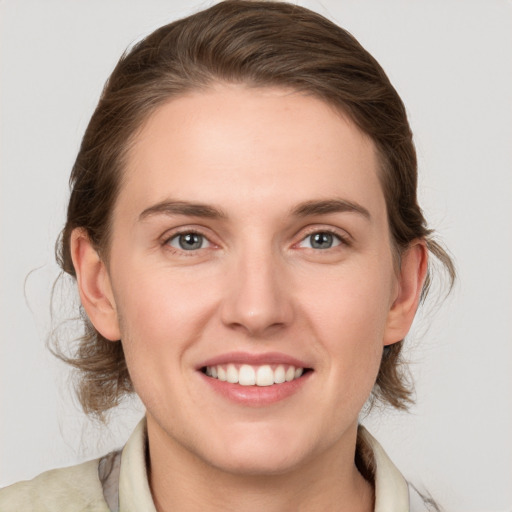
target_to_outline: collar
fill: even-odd
[[[409,512],[409,490],[407,482],[378,442],[363,426],[359,426],[359,434],[363,443],[370,447],[373,455],[375,467],[375,507],[374,512],[387,512],[391,510],[395,512]]]
[[[146,465],[146,453],[147,439],[146,422],[144,418],[137,426],[129,439],[122,452],[119,480],[119,511],[124,512],[137,512],[141,510],[148,512],[157,512],[154,504],[149,486],[149,482]],[[373,454],[375,465],[375,512],[409,512],[409,495],[407,482],[392,462],[382,447],[377,441],[365,428],[360,426],[360,434],[362,441],[370,447]]]
[[[144,417],[136,427],[122,451],[120,472],[119,477],[119,508],[120,512],[136,512],[140,511],[153,512],[157,512],[152,497],[150,489],[146,463],[146,455],[147,437],[146,420]]]

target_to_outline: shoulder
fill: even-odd
[[[48,471],[29,481],[23,481],[0,490],[0,511],[5,512],[17,512],[21,510],[25,512],[48,512],[52,511],[81,512],[89,511],[100,512],[110,512],[103,497],[102,486],[98,476],[98,468],[99,460],[97,459],[79,465]]]

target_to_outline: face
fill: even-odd
[[[285,90],[220,85],[210,91],[187,94],[160,107],[144,125],[130,151],[122,187],[115,207],[108,271],[111,300],[134,386],[147,408],[149,433],[168,447],[180,447],[210,465],[230,471],[257,473],[285,471],[316,459],[328,451],[341,452],[354,441],[358,415],[375,382],[384,343],[394,342],[389,326],[397,291],[384,197],[378,179],[378,163],[373,143],[342,115],[318,99]]]

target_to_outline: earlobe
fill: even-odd
[[[77,227],[72,233],[70,239],[71,254],[75,271],[81,302],[91,322],[101,335],[110,340],[115,341],[120,339],[120,332],[117,312],[109,275],[105,265],[90,240],[86,230]]]
[[[389,345],[395,343],[404,339],[410,328],[414,319],[419,303],[424,282],[426,277],[428,261],[428,252],[424,240],[419,240],[411,244],[411,245],[402,255],[398,279],[396,296],[389,311],[384,339],[384,345]]]

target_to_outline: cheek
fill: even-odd
[[[137,265],[131,265],[131,271],[124,272],[113,281],[120,326],[122,343],[129,372],[136,391],[145,405],[150,410],[169,407],[167,403],[161,403],[161,396],[169,396],[169,390],[179,390],[183,384],[178,381],[186,361],[187,350],[198,337],[201,329],[201,319],[207,306],[204,295],[196,293],[194,287],[181,287],[179,281],[155,266],[152,271],[137,269]]]
[[[341,384],[339,389],[344,389],[348,395],[355,397],[363,404],[374,384],[381,361],[384,336],[394,283],[391,263],[388,271],[379,265],[366,265],[360,269],[354,268],[347,272],[327,279],[308,291],[309,298],[304,309],[304,314],[312,325],[319,343],[319,349],[324,352],[324,361],[328,361],[333,386]]]
[[[392,292],[394,288],[394,281],[392,265],[372,264],[374,262],[364,262],[364,265],[355,265],[323,275],[318,274],[305,286],[302,293],[305,313],[309,312],[311,318],[316,319],[317,327],[325,326],[326,330],[332,333],[339,333],[340,337],[346,340],[374,340],[382,336],[391,304]]]
[[[125,264],[113,278],[113,286],[124,349],[131,374],[149,364],[165,373],[172,367],[183,364],[183,356],[187,350],[200,336],[215,309],[218,295],[218,287],[213,280],[200,275],[193,275],[170,271],[157,265],[144,267],[134,264]],[[208,286],[203,285],[208,281]]]
[[[138,265],[134,262],[118,269],[118,274],[113,276],[113,286],[119,313],[126,326],[133,330],[147,329],[154,330],[173,330],[188,325],[182,320],[201,315],[204,308],[209,308],[212,298],[212,286],[204,287],[205,277],[190,273],[172,271],[160,265]]]

